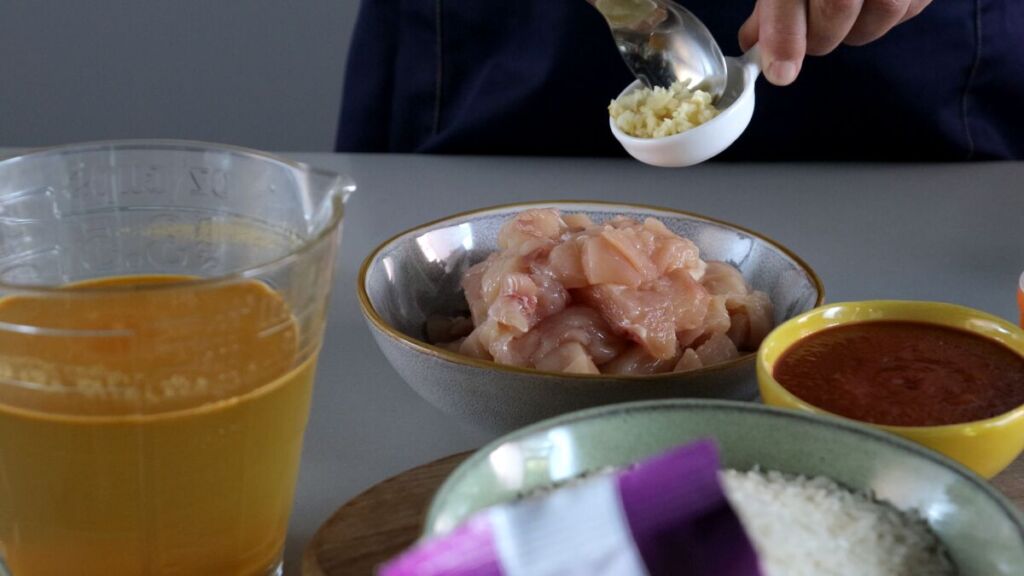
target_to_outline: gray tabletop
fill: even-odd
[[[319,526],[339,506],[373,484],[413,466],[483,444],[491,437],[460,424],[420,399],[387,364],[364,326],[355,294],[356,273],[362,260],[378,243],[403,230],[458,211],[502,203],[530,200],[583,199],[636,202],[689,210],[752,228],[790,247],[816,269],[825,284],[827,301],[885,298],[950,301],[1016,320],[1015,287],[1024,265],[1024,163],[905,165],[809,164],[710,164],[683,170],[654,169],[629,160],[449,157],[370,155],[293,154],[296,159],[353,176],[360,187],[347,206],[339,265],[324,348],[320,363],[287,548],[286,574],[298,574],[302,549]]]

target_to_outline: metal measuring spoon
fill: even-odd
[[[711,34],[701,21],[689,11],[669,0],[588,0],[603,15],[609,26],[620,53],[633,74],[649,88],[655,86],[668,87],[677,81],[690,89],[700,89],[710,93],[715,103],[727,88],[728,68],[722,52]]]

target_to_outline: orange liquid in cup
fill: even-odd
[[[79,302],[16,296],[0,301],[0,322],[53,328],[51,335],[0,331],[0,548],[14,576],[74,575],[79,576],[263,575],[279,562],[293,496],[314,371],[315,354],[300,355],[296,323],[282,298],[260,282],[244,282],[199,290],[126,290]],[[72,288],[77,292],[95,287],[183,280],[179,277],[140,276],[103,279]],[[119,331],[124,335],[91,336],[82,330]],[[17,380],[34,383],[36,389],[11,385]]]

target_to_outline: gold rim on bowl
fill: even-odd
[[[673,372],[648,375],[578,374],[547,371],[508,365],[465,356],[409,336],[394,328],[383,319],[370,302],[366,287],[366,279],[369,268],[379,253],[399,240],[446,223],[455,224],[468,217],[514,209],[595,205],[609,208],[623,207],[639,211],[660,212],[725,226],[751,236],[771,246],[789,258],[806,272],[817,292],[817,297],[812,309],[823,305],[825,292],[823,284],[815,270],[786,246],[762,234],[729,222],[686,211],[644,204],[581,200],[556,200],[541,202],[534,201],[503,204],[465,211],[431,221],[399,233],[389,238],[376,247],[364,260],[360,268],[357,280],[357,295],[363,315],[379,330],[393,339],[412,349],[445,361],[481,369],[566,380],[610,382],[623,380],[654,381],[677,379],[681,374],[690,375],[705,374],[725,370],[750,360],[757,352],[748,352],[735,359],[683,373]]]

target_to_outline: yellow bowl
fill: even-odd
[[[966,307],[943,303],[910,301],[879,301],[831,303],[798,316],[777,327],[761,344],[756,363],[758,383],[765,404],[820,414],[839,416],[805,402],[780,385],[773,376],[775,363],[786,350],[798,340],[827,328],[844,324],[882,320],[915,321],[962,329],[994,340],[1024,356],[1024,330],[998,317]],[[991,478],[1008,466],[1024,449],[1024,404],[1008,412],[989,419],[959,424],[936,426],[892,426],[864,423],[925,445],[958,461],[984,477]]]

